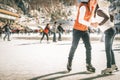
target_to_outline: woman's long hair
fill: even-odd
[[[98,3],[97,5],[94,12],[94,19],[96,16],[97,10],[99,7]]]

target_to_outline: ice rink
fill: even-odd
[[[13,35],[15,36],[11,36],[11,41],[4,41],[0,39],[0,80],[119,80],[120,78],[120,71],[117,71],[110,75],[101,75],[101,70],[105,69],[106,67],[106,59],[104,46],[104,42],[100,42],[99,40],[93,41],[91,41],[92,47],[92,63],[95,68],[96,68],[96,72],[91,74],[90,74],[86,72],[85,55],[85,49],[82,41],[80,41],[78,46],[73,60],[72,71],[69,73],[65,72],[67,71],[66,68],[68,56],[71,45],[71,40],[65,40],[54,43],[50,40],[50,42],[48,45],[44,39],[42,43],[37,39],[35,40],[23,39],[18,39],[12,38],[18,35]],[[114,40],[113,49],[114,50],[116,59],[116,63],[119,69],[120,69],[120,41],[118,40]],[[24,36],[19,36],[22,37]]]

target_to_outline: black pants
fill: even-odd
[[[105,49],[107,62],[107,68],[111,68],[111,65],[114,64],[115,64],[114,51],[113,53],[112,46],[113,42],[116,31],[114,28],[111,28],[105,31]]]
[[[63,40],[61,38],[61,32],[59,30],[58,34],[59,34],[58,39],[59,41]]]
[[[2,32],[0,32],[0,38],[2,38]]]
[[[49,39],[48,34],[44,32],[43,33],[43,37],[42,35],[41,42],[46,34],[47,40],[48,42]]]
[[[80,38],[82,38],[83,41],[86,49],[86,62],[87,64],[91,64],[91,46],[90,42],[89,33],[88,31],[83,31],[75,30],[74,28],[73,33],[73,39],[71,48],[69,53],[68,62],[70,64],[72,64],[72,62],[76,48],[77,48]]]

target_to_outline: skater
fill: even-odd
[[[104,32],[105,36],[105,43],[104,41],[105,45],[105,50],[107,62],[106,65],[107,63],[106,69],[102,70],[101,73],[104,74],[112,73],[114,71],[112,70],[117,70],[118,69],[115,62],[114,51],[113,53],[112,46],[113,42],[116,31],[114,25],[112,16],[110,15],[109,14],[108,8],[110,3],[107,1],[103,0],[99,0],[98,3],[97,12],[96,10],[96,14],[97,16],[95,17],[100,19],[98,23],[98,25],[102,32]]]
[[[59,33],[58,40],[59,41],[63,40],[61,38],[61,34],[62,32],[63,34],[64,30],[62,27],[62,23],[60,23],[57,28],[58,30],[58,35]]]
[[[53,38],[53,42],[57,42],[56,39],[57,26],[57,22],[55,21],[52,28]]]
[[[2,40],[2,27],[0,25],[0,37]]]
[[[68,72],[70,72],[72,70],[71,65],[72,67],[72,62],[76,48],[77,48],[80,38],[82,38],[83,41],[85,46],[86,52],[86,65],[87,71],[91,72],[95,72],[95,68],[92,66],[91,59],[91,46],[90,39],[89,35],[88,26],[93,26],[97,23],[92,23],[89,21],[93,15],[95,7],[96,7],[97,1],[95,0],[79,0],[82,2],[79,4],[77,17],[73,28],[73,36],[72,45],[70,49],[68,60],[67,67]]]
[[[5,35],[3,39],[5,42],[5,40],[7,36],[7,40],[10,41],[10,36],[12,28],[11,30],[10,25],[10,24],[7,23],[3,28],[5,32]]]
[[[43,31],[43,34],[41,39],[40,42],[41,43],[45,35],[46,35],[47,39],[47,43],[49,43],[49,38],[48,34],[50,30],[50,26],[49,23],[48,23]]]

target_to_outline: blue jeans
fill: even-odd
[[[82,38],[84,44],[86,49],[86,62],[87,64],[91,64],[91,46],[90,42],[89,33],[88,31],[84,31],[76,30],[74,28],[73,33],[73,39],[71,48],[69,53],[68,62],[70,64],[72,64],[72,62],[76,48],[77,48],[80,38]]]
[[[107,68],[111,68],[111,65],[114,64],[115,64],[114,51],[113,53],[112,46],[115,35],[116,31],[114,28],[111,28],[105,31],[105,49],[107,62]]]
[[[56,32],[53,32],[53,42],[56,42]]]
[[[6,39],[6,36],[8,41],[10,40],[10,32],[5,32],[5,35],[4,38],[3,38],[4,40]],[[8,36],[8,37],[7,36]]]

